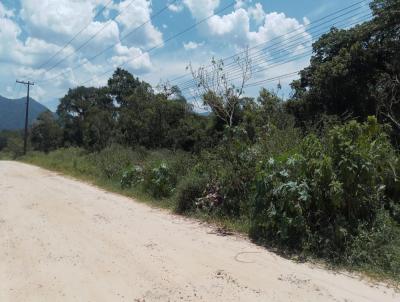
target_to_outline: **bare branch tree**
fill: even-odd
[[[229,127],[233,127],[234,117],[235,113],[240,103],[241,98],[244,92],[244,87],[246,83],[251,77],[251,62],[248,51],[248,49],[240,56],[234,58],[234,62],[240,67],[241,75],[237,86],[229,79],[229,75],[224,68],[224,64],[223,60],[216,60],[213,58],[211,62],[211,69],[202,66],[195,70],[190,63],[188,67],[190,70],[196,85],[196,89],[195,98],[201,97],[204,105],[209,106],[215,115],[223,121]]]

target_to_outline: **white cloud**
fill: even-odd
[[[308,26],[311,22],[307,17],[303,17],[303,22],[305,26]]]
[[[248,10],[249,16],[257,22],[258,24],[263,22],[265,18],[266,14],[263,9],[262,4],[258,3],[256,3],[254,7],[250,7]]]
[[[21,17],[28,26],[26,27],[31,37],[42,39],[59,45],[63,45],[68,41],[79,31],[83,29],[87,26],[71,44],[75,47],[79,46],[90,38],[95,34],[99,32],[91,42],[91,47],[105,47],[118,41],[119,37],[119,30],[116,22],[110,20],[105,23],[93,20],[96,13],[96,8],[98,4],[105,2],[105,0],[99,1],[74,1],[66,0],[52,1],[46,0],[42,1],[32,0],[22,0],[22,4]]]
[[[136,31],[135,28],[148,21],[152,13],[152,0],[117,0],[105,10],[99,20],[92,19],[108,0],[21,0],[21,11],[4,6],[0,0],[0,89],[7,93],[14,84],[15,78],[30,79],[36,82],[32,93],[39,101],[56,103],[57,98],[65,94],[68,88],[80,85],[88,80],[93,79],[87,85],[104,85],[111,75],[112,69],[120,65],[156,85],[161,77],[172,78],[185,73],[185,68],[190,60],[196,66],[206,64],[212,56],[217,57],[229,56],[248,45],[252,46],[297,29],[307,40],[309,36],[303,27],[309,23],[308,19],[297,20],[278,13],[266,13],[259,1],[237,0],[233,11],[213,17],[199,28],[200,37],[188,35],[186,40],[179,39],[175,45],[176,49],[172,52],[169,48],[153,57],[143,49],[163,43],[163,36],[159,29],[150,22]],[[223,1],[217,0],[181,0],[173,3],[176,7],[170,7],[170,11],[179,11],[188,8],[194,19],[198,20],[212,15]],[[83,49],[73,54],[64,62],[49,72],[35,68],[46,61],[79,31],[88,25],[87,29],[78,36],[76,40],[57,57],[61,58],[73,53],[76,48],[104,26],[104,30]],[[252,80],[261,79],[289,72],[298,68],[300,63],[295,62],[257,73]],[[160,29],[172,28],[169,22],[183,22],[170,12],[160,24]],[[93,62],[87,61],[91,56],[113,44],[117,45]],[[267,53],[264,59],[267,65],[273,56]],[[122,14],[113,21],[108,18],[119,12]],[[135,32],[122,42],[121,37],[133,31]],[[299,47],[289,55],[303,52],[303,48]],[[37,82],[52,79],[51,84]],[[78,69],[70,68],[79,64],[83,65]],[[206,38],[208,43],[196,42]],[[55,78],[60,72],[66,75]],[[53,60],[48,67],[58,60]],[[178,25],[186,27],[185,23]]]
[[[272,13],[266,14],[265,19],[263,25],[259,27],[257,31],[248,33],[248,37],[250,44],[258,44],[286,34],[291,33],[292,34],[285,37],[289,38],[294,35],[292,32],[296,31],[295,36],[303,36],[304,40],[307,41],[311,40],[311,36],[306,32],[305,26],[293,18],[289,18],[283,13],[272,12]]]
[[[12,54],[8,52],[13,51],[14,47],[18,42],[18,36],[20,35],[21,31],[21,30],[17,24],[12,21],[12,20],[4,17],[0,17],[0,60],[5,60],[10,59],[10,55],[12,58]]]
[[[131,47],[127,47],[120,44],[115,45],[115,51],[116,55],[111,58],[110,61],[115,67],[117,67],[123,64],[127,67],[132,71],[136,73],[141,73],[150,71],[152,68],[152,64],[148,53],[143,53],[139,48]]]
[[[204,42],[198,43],[191,41],[190,41],[186,43],[183,43],[184,49],[187,50],[193,50],[198,48],[204,45]]]
[[[16,78],[29,79],[35,81],[35,86],[31,93],[42,102],[54,102],[59,97],[66,93],[67,89],[83,83],[92,78],[86,85],[104,85],[111,74],[107,72],[111,68],[124,64],[123,67],[137,74],[142,74],[150,71],[153,67],[149,54],[142,51],[139,47],[146,47],[162,43],[162,35],[150,22],[136,33],[141,39],[133,38],[131,42],[128,38],[123,45],[120,40],[120,28],[125,33],[150,19],[151,11],[151,1],[140,0],[116,2],[105,10],[102,17],[107,19],[109,11],[122,12],[118,20],[108,20],[104,21],[94,20],[95,16],[108,0],[93,0],[81,1],[61,0],[57,1],[49,0],[21,0],[21,9],[18,13],[18,18],[14,18],[14,11],[8,10],[0,1],[0,65],[0,88],[7,93],[12,94],[7,87],[12,86]],[[46,61],[54,54],[81,29],[88,27],[67,47],[54,59],[42,69],[35,68]],[[89,58],[110,45],[117,45],[91,63]],[[99,32],[84,49],[74,52],[76,48],[97,33]],[[46,70],[60,59],[70,55],[64,62],[50,71]],[[51,80],[51,85],[47,82],[42,82]],[[71,68],[81,65],[75,69]]]
[[[249,21],[249,15],[244,9],[240,8],[231,13],[226,15],[221,16],[215,15],[211,18],[207,22],[209,29],[209,34],[212,36],[225,37],[223,38],[229,39],[229,42],[241,45],[245,45],[247,42],[247,36],[249,32],[250,28]]]
[[[183,9],[183,5],[180,3],[172,3],[174,4],[170,4],[168,7],[169,10],[176,13],[181,12]]]
[[[44,60],[59,49],[59,47],[55,45],[39,39],[29,37],[24,41],[20,41],[21,29],[18,24],[13,21],[13,20],[6,17],[0,17],[0,61],[19,64],[24,64],[30,66],[35,65]],[[62,54],[65,54],[72,49],[66,48]]]
[[[0,17],[12,17],[14,16],[14,12],[11,10],[6,9],[6,8],[0,1]]]
[[[303,24],[293,18],[289,18],[285,14],[274,12],[266,14],[261,6],[258,2],[255,6],[247,8],[239,8],[228,14],[220,16],[216,15],[209,19],[207,23],[208,28],[202,32],[210,37],[215,37],[219,39],[223,38],[228,44],[235,45],[239,48],[247,46],[253,46],[265,42],[282,35],[295,31],[297,36],[303,36],[306,41],[311,41],[311,36],[306,32],[305,25],[307,25],[307,19],[304,19]],[[250,24],[252,19],[261,24],[256,30],[251,30]]]
[[[117,22],[123,27],[122,36],[129,35],[125,41],[129,46],[152,47],[162,43],[163,41],[162,33],[150,22],[142,26],[142,24],[150,20],[152,11],[151,6],[151,1],[143,0],[126,0],[119,3],[118,9],[121,14],[116,18]]]
[[[236,2],[234,6],[235,9],[243,8],[248,4],[246,3],[250,0],[236,0]]]
[[[193,16],[198,20],[205,18],[213,14],[215,9],[219,6],[220,2],[219,0],[183,0],[183,2],[188,8]]]

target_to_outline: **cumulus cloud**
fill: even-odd
[[[40,39],[29,37],[23,42],[20,37],[22,31],[18,24],[6,16],[12,16],[9,14],[2,14],[0,18],[0,61],[11,63],[23,64],[31,66],[37,64],[59,49],[57,45],[52,44]],[[64,54],[72,49],[65,48]]]
[[[144,53],[138,48],[134,47],[130,47],[124,46],[118,43],[115,47],[115,51],[116,55],[111,58],[110,61],[115,67],[119,66],[123,64],[127,67],[132,71],[136,73],[141,73],[150,71],[152,67],[152,64],[148,53]]]
[[[157,51],[157,56],[151,56],[144,49],[163,44],[163,35],[160,29],[165,32],[170,29],[174,33],[179,30],[174,24],[179,23],[179,28],[187,26],[172,13],[160,17],[159,28],[150,21],[152,13],[152,0],[116,0],[103,11],[101,16],[94,18],[109,0],[20,0],[21,8],[7,6],[0,0],[0,80],[0,88],[7,92],[7,87],[13,87],[15,78],[28,78],[35,81],[52,79],[51,85],[37,83],[32,93],[40,97],[39,101],[54,101],[70,88],[92,79],[87,85],[103,85],[111,74],[105,72],[120,65],[132,72],[155,84],[159,78],[169,76],[175,77],[184,73],[188,62],[191,61],[200,65],[213,56],[218,57],[228,56],[248,45],[252,46],[269,40],[296,29],[306,39],[312,39],[305,30],[305,26],[310,23],[307,19],[297,20],[280,13],[266,12],[259,1],[237,0],[233,11],[218,16],[214,16],[200,26],[196,35],[180,37],[174,46],[173,52],[169,47],[164,51]],[[219,0],[180,0],[171,4],[168,11],[178,13],[184,9],[188,11],[195,20],[200,20],[213,14],[223,2]],[[36,68],[45,62],[79,31],[87,26],[87,28],[60,54],[41,70]],[[102,31],[84,48],[76,51],[77,47],[99,31]],[[71,56],[51,71],[45,71],[48,67],[70,54]],[[88,59],[107,47],[115,45],[92,62]],[[265,60],[270,60],[273,56],[267,53]],[[300,54],[303,48],[299,47],[295,52]],[[288,64],[283,66],[288,70],[293,67]],[[282,74],[282,66],[275,71]],[[83,65],[76,69],[71,68],[79,64]],[[125,40],[120,39],[130,34]],[[199,42],[206,39],[207,43]]]
[[[305,41],[311,41],[311,36],[306,31],[305,26],[295,19],[293,18],[289,18],[283,13],[272,12],[274,13],[266,14],[265,19],[263,25],[259,27],[257,31],[247,33],[250,44],[258,44],[272,39],[276,37],[290,33],[296,30],[296,36],[303,36]]]
[[[248,0],[236,0],[236,2],[234,6],[235,9],[244,8],[247,4]]]
[[[105,0],[95,1],[96,0],[86,1],[72,1],[68,0],[50,1],[22,0],[22,9],[20,13],[21,17],[28,26],[26,28],[30,36],[36,38],[44,40],[50,43],[57,44],[61,46],[71,39],[75,34],[86,27],[71,43],[73,47],[77,48],[94,35],[96,36],[90,42],[91,47],[97,49],[101,47],[106,47],[119,41],[119,29],[117,23],[112,20],[101,22],[94,20],[96,13],[96,9],[99,4],[104,4]],[[85,47],[80,51],[86,52],[90,52],[91,48]]]
[[[255,20],[258,24],[263,22],[265,18],[266,14],[263,9],[262,4],[258,3],[256,3],[254,7],[250,7],[248,10],[248,13],[251,18]]]
[[[10,59],[10,54],[11,56],[13,55],[7,52],[14,50],[13,49],[13,48],[18,42],[18,36],[20,35],[21,31],[21,30],[17,24],[12,21],[12,20],[5,17],[4,13],[0,19],[0,60],[5,60]]]
[[[140,49],[153,46],[162,43],[162,33],[149,21],[152,9],[150,0],[131,0],[115,1],[103,10],[109,0],[61,0],[57,1],[49,0],[38,1],[34,0],[21,0],[21,7],[20,11],[9,9],[0,1],[0,61],[2,65],[0,72],[0,86],[7,92],[7,88],[18,78],[28,78],[36,82],[35,89],[31,92],[42,101],[54,100],[66,92],[68,88],[81,84],[92,78],[88,85],[103,85],[111,74],[105,73],[112,67],[116,67],[120,65],[134,73],[142,75],[152,70],[153,66],[149,54]],[[61,49],[77,32],[86,27],[60,54],[41,69],[36,68],[45,62]],[[120,38],[146,21],[148,23],[122,42]],[[111,45],[117,45],[112,48],[92,62],[88,59]],[[65,57],[63,62],[50,71],[46,69]],[[91,40],[83,49],[76,49],[89,39]],[[42,82],[47,80],[51,80],[50,86]],[[119,13],[118,17],[114,20],[109,18]],[[97,14],[102,10],[101,16]]]
[[[188,8],[193,16],[194,17],[199,20],[207,17],[213,14],[215,9],[219,6],[220,2],[219,0],[183,0],[183,2]]]
[[[236,10],[229,14],[221,16],[215,15],[209,19],[208,24],[210,31],[210,35],[222,36],[233,33],[232,37],[235,38],[245,38],[245,37],[249,30],[249,18],[248,14],[244,9],[240,8],[240,9]]]
[[[223,38],[229,44],[233,44],[240,48],[247,46],[253,46],[270,40],[279,36],[296,30],[296,35],[304,37],[305,41],[311,41],[311,37],[306,31],[305,27],[309,21],[305,18],[302,23],[295,19],[288,17],[283,13],[272,12],[267,14],[260,3],[246,9],[242,7],[236,9],[230,13],[221,16],[215,15],[207,21],[208,28],[203,32],[211,37],[215,37],[219,39]],[[251,30],[251,21],[253,20],[260,25],[256,30]]]
[[[204,42],[198,43],[191,41],[190,41],[186,43],[183,43],[184,49],[187,50],[193,50],[198,48],[204,45]]]
[[[122,36],[129,36],[124,41],[130,45],[128,46],[152,47],[162,43],[163,39],[162,33],[150,22],[145,23],[150,20],[152,11],[151,6],[151,1],[143,0],[126,0],[119,3],[118,10],[121,14],[116,19],[118,23],[123,27]],[[146,23],[145,26],[141,24]]]

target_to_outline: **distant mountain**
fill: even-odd
[[[0,130],[11,130],[22,129],[24,128],[25,118],[26,98],[16,99],[10,99],[0,96]],[[31,125],[41,113],[48,110],[46,107],[34,100],[35,99],[30,98],[29,111],[29,124]]]

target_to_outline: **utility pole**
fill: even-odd
[[[26,105],[25,120],[24,139],[24,150],[23,154],[26,155],[27,147],[28,128],[29,107],[29,93],[31,84],[33,87],[34,83],[29,81],[28,82],[16,80],[16,83],[27,85],[27,94]]]

